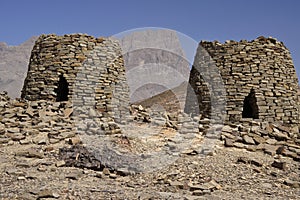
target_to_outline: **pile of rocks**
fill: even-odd
[[[177,130],[181,133],[185,134],[186,133],[196,133],[201,134],[204,130],[206,128],[204,128],[203,124],[207,125],[206,121],[207,122],[209,123],[209,119],[204,119],[200,121],[204,123],[200,125],[198,124],[199,120],[199,117],[191,117],[187,114],[180,111],[170,112],[158,110],[154,110],[149,108],[145,108],[141,105],[131,105],[131,115],[134,121],[152,123],[158,126],[162,126],[170,128]],[[205,127],[208,128],[206,125]]]
[[[231,147],[242,148],[246,149],[250,151],[262,151],[273,156],[277,155],[281,155],[285,156],[290,157],[297,161],[300,161],[300,140],[291,128],[284,126],[279,123],[260,122],[254,121],[248,121],[246,125],[238,124],[240,125],[226,125],[222,128],[221,139],[224,140],[225,147]]]
[[[71,104],[68,102],[60,102],[36,101],[30,102],[18,100],[13,100],[8,102],[6,102],[3,106],[2,102],[0,109],[2,110],[1,115],[0,128],[1,126],[1,134],[0,138],[1,143],[7,143],[17,141],[21,144],[35,143],[38,144],[53,144],[65,139],[70,138],[75,136],[74,128],[72,119],[70,116],[73,110]],[[33,136],[35,139],[33,142],[31,139]]]
[[[31,143],[43,145],[44,144],[54,144],[64,140],[72,144],[76,144],[80,143],[80,133],[95,135],[120,134],[124,134],[115,122],[111,121],[104,122],[97,118],[97,113],[94,109],[89,111],[85,121],[78,123],[74,117],[73,105],[69,102],[51,102],[43,100],[30,102],[22,100],[9,100],[9,98],[5,93],[1,93],[0,109],[2,114],[0,125],[0,143],[3,144],[18,142],[25,145]],[[273,123],[253,121],[245,121],[244,124],[236,125],[232,124],[223,126],[220,139],[224,140],[226,147],[244,148],[250,151],[262,151],[268,154],[273,155],[279,154],[290,157],[298,161],[300,160],[300,140],[293,130],[278,123]],[[161,112],[143,108],[142,106],[131,105],[131,115],[127,118],[127,123],[137,122],[141,124],[151,124],[160,127],[170,128],[186,137],[191,136],[206,137],[207,131],[220,127],[211,124],[209,119],[196,117],[191,117],[187,114],[178,112],[174,113]],[[82,119],[82,113],[80,113]]]

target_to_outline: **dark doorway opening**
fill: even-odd
[[[69,92],[68,83],[64,76],[62,75],[60,75],[58,83],[58,86],[56,91],[57,95],[56,100],[57,102],[62,101],[66,101],[68,100],[68,96]]]
[[[258,111],[257,100],[255,94],[255,90],[253,89],[252,88],[249,94],[244,100],[242,116],[244,118],[249,118],[258,119]]]

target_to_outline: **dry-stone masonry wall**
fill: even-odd
[[[94,109],[99,110],[104,121],[110,121],[109,117],[121,121],[121,116],[127,113],[129,101],[129,95],[128,86],[126,82],[125,69],[120,46],[118,42],[109,38],[96,38],[82,34],[74,34],[61,36],[53,35],[42,35],[36,42],[31,55],[28,72],[22,92],[22,97],[28,100],[39,100],[62,101],[72,100],[73,104],[78,108],[78,115],[85,117],[84,114]]]
[[[224,105],[226,112],[226,122],[239,122],[249,118],[272,122],[276,121],[295,126],[299,124],[298,104],[297,95],[298,81],[289,50],[282,43],[272,38],[259,37],[251,42],[243,40],[239,42],[231,41],[226,41],[224,45],[216,41],[212,42],[206,42],[204,41],[200,43],[191,73],[189,82],[193,89],[188,92],[185,111],[190,112],[197,110],[205,116],[209,116],[214,108],[211,103],[216,101],[213,96],[219,92],[217,86],[224,87],[226,94],[226,101]],[[217,76],[208,75],[207,70],[211,66],[216,66],[222,78],[223,84],[219,84]],[[189,101],[189,98],[194,92],[198,99],[197,103]],[[221,91],[221,101],[224,96]]]

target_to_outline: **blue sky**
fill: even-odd
[[[0,41],[4,41],[10,45],[17,45],[25,41],[33,35],[39,35],[45,33],[55,33],[60,35],[70,33],[86,33],[95,36],[110,36],[131,29],[145,27],[161,27],[175,30],[185,34],[197,41],[204,40],[218,40],[222,42],[226,40],[239,40],[244,39],[251,40],[256,38],[261,35],[274,37],[283,42],[290,49],[298,75],[300,77],[300,42],[299,38],[300,34],[300,0],[294,0],[185,0],[87,0],[53,0],[49,1],[43,0],[0,0]]]

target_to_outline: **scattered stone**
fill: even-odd
[[[178,188],[183,189],[184,184],[182,182],[178,181],[170,181],[169,184],[171,186],[177,187]]]
[[[73,108],[66,108],[64,111],[64,116],[67,118],[69,118],[73,112]]]
[[[96,172],[95,176],[98,178],[102,178],[103,177],[103,173],[101,172]]]
[[[192,195],[198,196],[202,196],[207,194],[211,194],[211,191],[209,190],[196,190],[194,191],[193,191]]]
[[[15,176],[24,176],[27,174],[23,171],[21,171],[17,169],[7,169],[6,172],[7,174]]]
[[[289,137],[281,132],[276,128],[273,128],[274,132],[271,134],[278,140],[288,140],[289,138]]]
[[[7,143],[12,139],[8,138],[0,138],[0,144],[5,144]]]
[[[104,175],[110,175],[110,170],[108,168],[104,168],[102,172],[103,172]]]
[[[48,144],[48,138],[47,134],[43,133],[40,133],[39,135],[34,138],[33,137],[33,141],[35,144],[42,145]]]
[[[82,172],[80,171],[72,171],[65,176],[65,177],[69,179],[76,180],[77,180],[82,176]]]
[[[19,141],[21,145],[26,145],[31,143],[33,141],[30,139],[26,138],[24,139]]]
[[[234,141],[231,139],[226,138],[225,141],[224,145],[227,147],[234,147]]]
[[[197,185],[191,184],[189,184],[190,191],[200,190],[204,191],[202,190],[208,190],[212,191],[217,189],[217,190],[221,189],[221,187],[216,181],[212,179],[211,181],[201,184],[195,184]]]
[[[60,160],[64,160],[65,162],[65,166],[70,167],[75,167],[91,169],[96,170],[100,170],[104,168],[104,167],[100,162],[100,161],[95,158],[95,156],[90,153],[85,147],[78,145],[74,145],[69,148],[67,147],[61,148],[60,147],[58,156]]]
[[[277,148],[279,149],[276,150],[276,154],[282,154],[286,151],[286,147],[285,146],[281,146]]]
[[[78,137],[74,137],[69,139],[69,144],[74,145],[81,144],[82,142],[80,138]]]
[[[263,137],[255,135],[253,138],[254,141],[259,144],[265,143],[265,139]]]
[[[58,167],[62,167],[66,165],[64,164],[66,164],[64,160],[59,160],[61,161],[57,161],[55,165]]]
[[[110,175],[109,173],[109,178],[114,179],[116,179],[118,176],[116,174],[112,173]]]
[[[249,151],[255,152],[257,149],[255,145],[249,145],[245,148]]]
[[[299,188],[300,187],[300,183],[296,181],[293,181],[288,179],[284,181],[284,184],[293,188]]]
[[[241,163],[246,164],[248,163],[248,159],[245,157],[239,157],[237,161],[237,163]]]
[[[272,145],[276,144],[277,142],[277,140],[275,139],[270,138],[266,140],[266,143]]]
[[[262,163],[256,160],[250,160],[250,164],[252,164],[258,167],[262,167],[264,165]]]
[[[226,125],[222,128],[222,132],[223,132],[231,134],[233,129],[229,126],[227,125]]]
[[[0,122],[0,135],[4,134],[6,129],[4,124],[1,124]]]
[[[230,133],[224,132],[222,132],[222,135],[229,139],[230,139],[234,140],[236,136]]]
[[[26,180],[26,177],[22,176],[16,178],[19,180]]]
[[[7,136],[9,137],[14,141],[18,141],[22,140],[26,138],[23,134],[19,133],[8,133]]]
[[[237,142],[235,142],[234,145],[234,147],[239,148],[245,148],[248,147],[244,144]]]
[[[268,183],[263,183],[261,186],[264,188],[271,189],[273,187],[272,184]]]
[[[33,149],[27,149],[29,150],[20,151],[16,153],[16,156],[22,156],[30,158],[37,158],[41,159],[44,158],[44,155],[41,153]]]
[[[268,145],[270,144],[264,144],[263,149],[265,153],[273,156],[276,154],[276,149],[277,151],[278,146]]]
[[[52,198],[59,198],[60,196],[54,192],[49,189],[43,189],[45,190],[41,190],[37,195],[37,199]]]
[[[7,131],[9,133],[20,133],[20,129],[17,127],[13,127],[15,128],[8,128]]]
[[[254,146],[255,142],[250,136],[246,135],[245,136],[244,134],[243,139],[246,144],[253,144]]]
[[[286,162],[276,161],[276,160],[270,165],[273,167],[277,168],[281,170],[287,170],[287,166]]]

